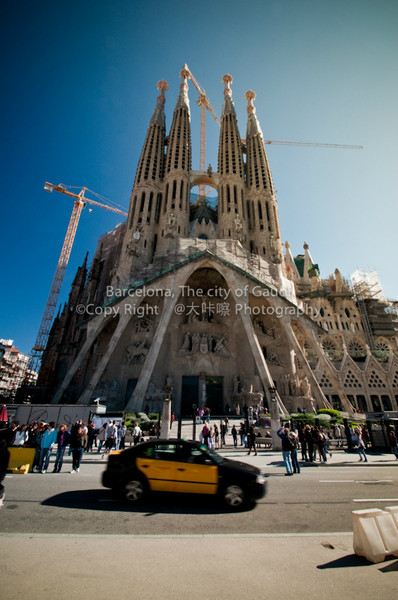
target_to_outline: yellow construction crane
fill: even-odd
[[[197,103],[200,108],[201,115],[200,120],[200,163],[199,167],[200,171],[204,171],[206,168],[206,111],[210,112],[211,115],[217,124],[220,125],[220,120],[213,107],[204,90],[189,68],[187,64],[185,64],[184,69],[188,74],[188,78],[191,80],[199,95]],[[200,196],[205,196],[205,185],[201,184],[199,187],[199,192]]]
[[[37,371],[40,366],[43,353],[46,347],[51,326],[55,312],[61,288],[72,249],[81,214],[86,205],[92,205],[115,213],[126,217],[128,213],[120,209],[89,198],[85,195],[87,191],[100,198],[103,198],[83,186],[78,193],[71,191],[71,186],[66,186],[62,184],[55,185],[46,181],[44,185],[44,190],[48,192],[56,191],[74,198],[74,204],[55,272],[36,340],[31,352],[30,369]]]

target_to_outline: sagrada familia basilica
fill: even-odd
[[[214,415],[248,406],[276,402],[281,413],[332,406],[351,413],[398,410],[398,343],[395,305],[355,291],[338,270],[324,280],[313,260],[307,243],[302,254],[294,256],[288,243],[282,243],[277,201],[262,133],[254,104],[255,92],[247,91],[247,120],[245,140],[240,135],[232,94],[232,76],[224,75],[224,100],[221,118],[217,170],[192,170],[190,111],[188,95],[189,70],[182,69],[180,89],[168,134],[165,121],[165,80],[158,83],[159,94],[142,149],[131,195],[128,219],[100,239],[92,264],[79,267],[66,305],[54,321],[38,380],[54,403],[91,403],[99,396],[113,410],[159,410],[164,397],[171,397],[175,414],[191,415],[193,406],[208,406]],[[201,193],[194,200],[190,190],[212,188],[217,192],[216,204]]]

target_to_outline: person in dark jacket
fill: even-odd
[[[58,473],[60,472],[62,468],[64,455],[66,448],[69,444],[70,440],[70,434],[67,429],[67,424],[62,424],[59,429],[57,435],[57,451],[54,466],[53,472]]]
[[[285,426],[280,428],[277,432],[277,435],[281,438],[282,444],[282,453],[286,471],[285,476],[293,476],[293,468],[291,458],[291,452],[292,446],[289,437],[290,432],[289,428],[286,424]]]
[[[252,448],[253,449],[255,453],[256,456],[257,454],[256,441],[256,436],[255,431],[253,426],[249,426],[248,439],[248,448],[249,450],[248,455],[252,454],[251,453]]]
[[[398,458],[398,446],[397,437],[395,431],[391,428],[388,433],[388,437],[389,443],[391,450],[391,451],[395,456],[397,460]]]
[[[84,429],[80,420],[76,422],[71,431],[70,446],[72,453],[72,469],[71,473],[78,473],[80,469],[80,465],[83,453],[83,450],[85,442],[85,434]]]

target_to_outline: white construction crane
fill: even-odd
[[[92,199],[85,196],[86,192],[90,192],[87,187],[82,187],[78,193],[74,193],[69,187],[62,184],[55,185],[46,181],[43,188],[48,192],[56,191],[71,197],[75,199],[72,211],[54,276],[52,282],[48,298],[40,325],[36,340],[32,349],[29,368],[38,371],[40,366],[43,353],[46,347],[51,326],[57,305],[60,292],[69,260],[80,218],[83,208],[87,205],[92,205],[115,213],[123,216],[127,216],[126,212],[116,207],[110,206]],[[91,193],[99,197],[99,195],[91,191]]]

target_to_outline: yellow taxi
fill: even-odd
[[[197,442],[181,440],[164,440],[160,439],[139,444],[109,457],[106,470],[101,474],[104,487],[111,488],[116,494],[122,494],[129,503],[139,503],[151,492],[161,492],[211,495],[222,499],[225,505],[233,511],[253,504],[265,494],[265,479],[260,470],[248,464],[225,458]]]

